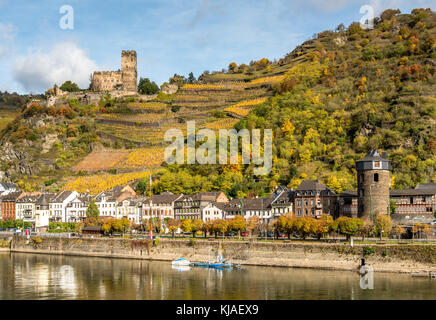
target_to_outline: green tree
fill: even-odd
[[[138,91],[140,94],[151,95],[155,94],[159,92],[159,88],[155,82],[151,82],[148,78],[140,78],[140,80],[138,86]]]
[[[396,213],[396,202],[394,200],[390,199],[389,202],[390,200],[389,204],[390,212],[391,215]]]
[[[95,202],[95,199],[91,199],[90,203],[86,211],[86,216],[89,218],[93,218],[98,219],[99,217],[99,210]]]
[[[350,240],[352,236],[354,236],[359,230],[359,229],[363,224],[363,220],[362,220],[358,218],[340,217],[334,221],[333,228],[335,230],[339,230],[340,233],[346,235],[347,240]]]
[[[77,84],[72,82],[69,80],[65,82],[59,87],[63,91],[71,92],[75,92],[80,91],[80,90]]]
[[[188,76],[187,82],[190,84],[192,84],[196,82],[196,79],[193,73],[191,71]]]

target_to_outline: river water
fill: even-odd
[[[184,271],[173,269],[170,262],[51,255],[11,253],[0,253],[0,299],[144,299],[148,300],[175,299],[217,300],[222,299],[337,299],[436,299],[436,280],[416,278],[401,274],[374,273],[373,289],[361,289],[360,276],[357,272],[346,272],[291,268],[245,266],[239,270],[223,270],[194,268]]]

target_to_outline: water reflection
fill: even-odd
[[[268,267],[248,267],[238,270],[199,268],[173,268],[170,262],[151,262],[140,260],[133,260],[75,257],[48,255],[0,253],[0,299],[183,299],[347,299],[436,299],[436,280],[420,279],[398,274],[374,274],[374,290],[363,290],[360,286],[360,277],[359,273]]]

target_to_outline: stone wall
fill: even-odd
[[[203,240],[196,240],[192,242],[185,240],[161,240],[159,244],[155,246],[146,240],[113,239],[101,238],[92,239],[88,238],[32,238],[28,240],[22,237],[13,237],[11,244],[11,251],[18,252],[88,256],[158,260],[170,261],[180,258],[185,258],[192,261],[214,260],[216,253],[222,254],[224,258],[236,263],[251,265],[280,266],[340,270],[358,270],[363,253],[363,247],[369,245],[356,245],[352,247],[348,244],[306,243],[267,243],[228,241],[223,242]],[[367,264],[373,267],[375,271],[394,272],[409,272],[436,271],[436,245],[371,245],[375,253],[365,257]]]
[[[122,75],[123,74],[119,71],[101,71],[97,72],[94,72],[92,82],[92,89],[95,91],[112,91],[116,89],[117,88],[121,88],[123,84]]]

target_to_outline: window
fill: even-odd
[[[374,168],[380,168],[381,166],[381,165],[380,161],[374,161]]]
[[[378,182],[379,180],[379,175],[380,174],[376,173],[374,175],[374,182]]]

